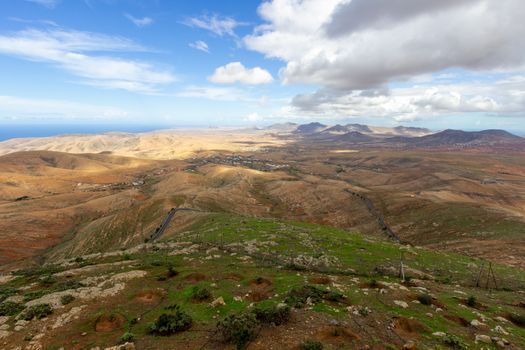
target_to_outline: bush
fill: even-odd
[[[372,288],[378,288],[380,286],[379,282],[375,279],[370,279],[369,283],[369,287]]]
[[[135,336],[133,333],[129,332],[125,332],[121,337],[119,341],[119,343],[123,344],[125,343],[132,342],[135,340]]]
[[[25,308],[24,305],[13,302],[8,301],[0,304],[0,316],[15,316],[17,315]]]
[[[446,334],[442,339],[442,340],[446,345],[455,349],[464,349],[467,347],[465,343],[462,338],[459,337],[452,334]]]
[[[272,324],[277,326],[285,323],[289,321],[291,314],[291,309],[289,305],[283,304],[278,304],[280,305],[275,305],[271,307],[266,308],[256,307],[253,311],[256,318],[260,323],[267,324]]]
[[[339,302],[345,298],[344,295],[338,292],[333,291],[329,291],[324,297],[326,300],[334,302]]]
[[[161,314],[155,322],[149,326],[149,333],[155,334],[163,336],[168,336],[180,332],[184,331],[190,328],[192,324],[192,319],[186,312],[182,311],[178,305],[173,305],[166,308],[165,309],[171,312]]]
[[[212,295],[210,291],[206,288],[201,286],[194,286],[191,291],[191,292],[190,296],[192,300],[199,301],[205,301],[210,299]]]
[[[56,283],[56,279],[51,275],[47,275],[40,279],[40,284],[44,286],[50,286]]]
[[[24,296],[24,302],[27,302],[36,299],[40,298],[45,295],[50,293],[50,291],[46,290],[41,290],[39,291],[35,291],[26,293]]]
[[[51,314],[52,314],[53,310],[49,304],[40,304],[32,306],[31,306],[26,309],[21,315],[21,319],[28,321],[32,320],[34,318],[41,319],[46,317]]]
[[[67,281],[58,283],[54,286],[53,291],[57,292],[62,291],[73,289],[77,289],[85,286],[85,285],[78,281],[73,280],[69,280]]]
[[[303,342],[300,347],[301,350],[322,350],[323,348],[323,344],[317,341],[308,340],[304,342]]]
[[[469,296],[466,302],[467,305],[471,307],[476,307],[477,303],[477,300],[475,296],[471,295],[472,296]]]
[[[16,289],[12,287],[2,287],[4,288],[0,288],[0,302],[2,302],[9,297],[16,294],[18,292],[17,289]]]
[[[62,305],[66,305],[74,301],[75,299],[75,297],[74,296],[70,294],[66,294],[61,297],[61,301]]]
[[[254,313],[246,313],[232,314],[217,323],[217,329],[224,341],[235,344],[237,349],[244,349],[248,343],[256,337],[256,333],[259,323]]]
[[[417,299],[421,304],[426,305],[431,305],[432,303],[432,297],[428,294],[420,294],[417,298]]]
[[[168,269],[167,274],[168,278],[171,278],[176,276],[180,273],[172,266],[169,266]]]
[[[300,308],[304,307],[307,302],[314,304],[320,302],[324,294],[328,293],[327,292],[310,285],[305,285],[305,286],[294,288],[289,291],[284,303],[296,308]]]
[[[509,314],[507,318],[513,323],[516,325],[523,327],[525,327],[525,315],[521,315],[512,313],[510,314]]]

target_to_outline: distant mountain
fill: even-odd
[[[369,136],[359,132],[355,131],[352,131],[339,136],[338,136],[334,139],[335,141],[344,142],[368,142],[372,141],[376,139],[375,137]]]
[[[430,134],[431,132],[429,129],[416,127],[411,127],[400,126],[393,128],[393,129],[397,135],[413,136],[422,136]]]
[[[525,139],[503,130],[488,130],[472,132],[448,129],[437,133],[419,137],[395,137],[387,139],[389,142],[404,143],[408,144],[409,146],[429,148],[431,147],[454,146],[485,146],[502,145],[525,144]]]
[[[348,131],[355,131],[363,133],[370,133],[374,132],[369,128],[369,126],[361,124],[348,124],[345,126]]]
[[[313,123],[299,125],[295,131],[295,133],[302,134],[311,134],[322,131],[323,130],[328,126],[317,122],[311,122]]]
[[[297,123],[288,122],[286,123],[279,123],[273,124],[265,128],[268,130],[276,131],[281,132],[291,132],[297,129],[298,125]]]
[[[336,125],[328,128],[320,132],[320,133],[325,134],[343,134],[349,132],[348,128],[339,124]]]

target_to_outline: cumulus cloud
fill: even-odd
[[[100,55],[100,52],[127,52],[146,51],[145,48],[128,39],[87,32],[57,30],[32,30],[21,31],[10,35],[0,35],[0,53],[16,56],[27,60],[51,63],[83,79],[84,83],[101,87],[121,89],[138,92],[154,92],[159,85],[171,83],[176,79],[169,71],[160,70],[148,63],[105,55]]]
[[[521,43],[525,33],[525,3],[520,0],[457,0],[432,1],[368,0],[271,0],[263,3],[258,10],[265,23],[243,39],[246,46],[267,56],[285,61],[286,66],[281,73],[285,83],[308,83],[341,90],[367,89],[379,87],[389,82],[408,79],[415,75],[437,72],[450,67],[459,67],[471,70],[505,70],[522,69],[525,62],[525,52]]]
[[[237,21],[234,18],[226,16],[220,16],[215,14],[210,16],[208,15],[204,15],[197,17],[190,17],[181,22],[183,24],[190,27],[203,29],[211,32],[219,36],[223,36],[227,35],[229,36],[236,37],[235,28],[244,24]]]
[[[345,92],[340,90],[322,89],[315,92],[295,96],[286,111],[290,114],[307,115],[313,117],[328,116],[338,118],[342,118],[354,116],[377,117],[389,117],[399,121],[415,120],[442,115],[456,115],[466,113],[479,113],[496,115],[515,116],[523,116],[525,109],[525,78],[520,75],[496,81],[489,86],[478,82],[470,82],[451,84],[418,85],[388,90],[383,89]]]
[[[204,52],[209,53],[209,48],[206,42],[199,40],[189,44],[190,47]]]
[[[153,23],[153,19],[149,17],[137,18],[129,14],[125,14],[124,16],[129,20],[136,26],[139,27],[143,27],[149,25]]]
[[[271,83],[273,79],[272,75],[266,70],[259,67],[247,68],[240,62],[232,62],[228,64],[217,68],[212,76],[208,77],[208,80],[214,83],[223,84],[229,84],[238,83],[250,85],[255,85]]]

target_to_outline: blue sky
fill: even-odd
[[[289,121],[303,122],[317,120],[329,123],[358,122],[379,125],[417,125],[436,129],[453,128],[473,129],[502,128],[522,132],[525,118],[524,25],[525,6],[520,0],[503,0],[496,6],[490,0],[397,1],[333,0],[209,1],[114,0],[19,0],[0,2],[0,123],[69,123],[152,124],[173,126],[258,125]],[[507,25],[497,25],[499,18]]]

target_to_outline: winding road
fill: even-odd
[[[155,231],[150,237],[150,241],[154,241],[158,239],[162,236],[169,225],[175,214],[179,211],[189,211],[202,212],[201,210],[190,208],[172,208],[168,213],[162,223]]]

